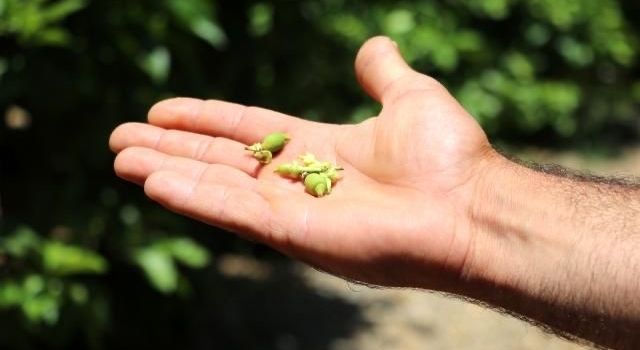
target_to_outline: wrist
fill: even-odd
[[[496,152],[484,168],[476,183],[468,214],[469,228],[473,239],[462,276],[466,280],[489,284],[501,288],[535,294],[541,291],[534,290],[546,284],[562,266],[567,263],[567,258],[579,243],[577,235],[569,234],[577,231],[574,225],[574,215],[571,200],[562,195],[564,191],[559,178],[533,170],[512,161]]]
[[[538,172],[499,156],[482,174],[476,185],[469,214],[470,229],[473,240],[463,275],[465,282],[459,293],[508,310],[548,326],[564,335],[571,334],[602,344],[613,345],[629,339],[639,340],[635,331],[640,324],[640,303],[636,297],[640,291],[637,277],[639,264],[635,247],[640,246],[637,230],[640,225],[640,189],[636,186],[625,186],[619,182],[573,174],[553,167]]]

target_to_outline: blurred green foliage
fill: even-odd
[[[0,347],[31,348],[68,348],[72,343],[83,348],[123,347],[141,334],[126,332],[141,318],[162,335],[172,323],[162,323],[162,317],[194,318],[198,310],[175,314],[171,307],[194,301],[193,291],[208,285],[205,278],[213,268],[211,255],[238,249],[252,251],[253,247],[215,229],[176,217],[146,200],[138,189],[115,178],[111,168],[112,156],[106,147],[109,133],[118,123],[143,119],[149,105],[162,98],[177,95],[224,99],[269,107],[310,119],[332,122],[358,122],[376,114],[380,107],[364,95],[356,84],[351,64],[358,48],[370,35],[385,34],[396,40],[412,66],[443,81],[497,141],[547,143],[626,141],[636,139],[639,131],[640,78],[639,49],[640,5],[629,1],[601,0],[557,0],[347,1],[343,0],[263,1],[151,0],[131,1],[81,0],[0,0],[0,111],[5,111],[4,125],[0,130],[0,191],[3,213],[0,240],[0,330]],[[129,314],[140,298],[146,301],[136,318]],[[157,343],[144,342],[157,348],[172,347],[157,336]]]
[[[0,34],[7,35],[15,35],[21,43],[37,45],[66,45],[70,43],[70,38],[69,34],[60,24],[67,16],[79,10],[86,5],[84,0],[66,0],[54,2],[49,2],[45,0],[5,0],[0,3]]]

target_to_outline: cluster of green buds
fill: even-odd
[[[278,152],[284,148],[285,144],[291,139],[286,133],[280,132],[274,132],[264,137],[264,138],[261,142],[245,147],[245,151],[246,150],[253,152],[253,157],[257,159],[260,163],[265,164],[269,164],[273,158],[273,154]]]
[[[304,182],[307,192],[317,197],[321,197],[330,194],[334,183],[340,178],[339,171],[344,169],[329,162],[318,161],[314,155],[310,153],[299,156],[299,161],[279,165],[274,172],[287,177],[300,179]]]

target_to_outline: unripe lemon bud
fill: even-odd
[[[276,132],[268,135],[263,139],[261,143],[262,149],[267,150],[273,153],[280,151],[291,138],[285,133],[281,132]]]
[[[328,182],[330,187],[331,181],[325,175],[318,173],[311,173],[306,176],[304,180],[305,187],[308,192],[313,195],[317,197],[321,197],[325,195],[330,193],[331,188],[327,186]]]

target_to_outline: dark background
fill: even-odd
[[[610,155],[623,146],[637,142],[640,131],[640,74],[639,67],[640,4],[634,1],[596,0],[555,1],[549,0],[348,1],[337,0],[261,1],[154,0],[130,1],[84,0],[0,0],[0,112],[5,114],[0,130],[0,197],[3,205],[0,232],[0,348],[30,349],[85,348],[117,348],[194,349],[235,348],[286,349],[294,335],[301,349],[325,349],[334,338],[344,337],[363,325],[355,306],[314,292],[298,281],[286,259],[265,248],[240,241],[228,233],[170,214],[145,198],[141,190],[114,177],[107,141],[112,129],[125,121],[144,121],[147,109],[156,101],[173,96],[216,98],[266,107],[313,120],[354,124],[378,113],[378,107],[357,86],[352,67],[357,48],[371,35],[391,35],[414,67],[443,81],[488,131],[493,142],[508,150],[533,145],[555,149],[574,149],[590,156]],[[266,279],[230,278],[220,273],[215,261],[226,253],[251,255],[275,268]]]

